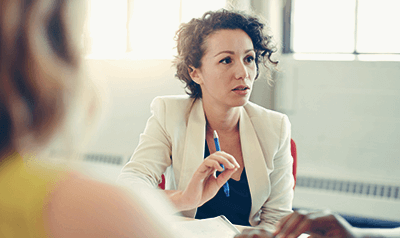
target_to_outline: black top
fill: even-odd
[[[198,208],[195,218],[198,219],[210,218],[218,216],[223,215],[230,220],[233,224],[246,226],[250,226],[249,222],[249,218],[251,207],[251,196],[247,180],[246,172],[244,168],[239,181],[229,179],[230,196],[226,197],[222,187],[218,192],[215,197],[211,199],[202,206]],[[205,146],[205,151],[204,158],[208,157],[210,154],[207,143],[206,141]],[[220,174],[217,170],[217,176]]]

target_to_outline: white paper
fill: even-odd
[[[229,221],[228,219],[223,216],[218,216],[218,217],[196,220],[182,221],[175,223],[176,228],[180,231],[182,237],[201,238],[210,238],[214,237],[219,238],[233,238],[235,235],[240,233]]]
[[[307,238],[311,235],[304,233],[299,236],[297,237],[300,238]]]

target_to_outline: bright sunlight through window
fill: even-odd
[[[382,0],[378,1],[374,0],[359,0],[358,7],[358,18],[357,41],[356,50],[361,53],[400,53],[400,32],[399,28],[400,20],[400,16],[399,12],[400,8],[400,0]]]
[[[400,53],[400,32],[398,29],[400,21],[400,14],[397,13],[400,8],[400,0],[330,0],[293,0],[292,23],[292,50],[297,53],[374,53],[383,54],[387,53],[394,54]]]
[[[175,54],[175,45],[174,36],[179,27],[180,23],[189,21],[194,17],[201,17],[206,11],[219,9],[225,7],[226,0],[205,0],[201,1],[185,0],[154,0],[150,1],[146,0],[91,0],[89,6],[86,39],[87,44],[85,46],[86,50],[91,57],[100,58],[114,58],[118,59],[122,58],[143,59],[172,59]]]
[[[295,0],[294,2],[293,21],[293,51],[298,52],[326,53],[331,52],[352,53],[354,49],[354,44],[355,10],[355,2],[350,0]]]
[[[87,22],[89,31],[87,35],[88,38],[86,47],[88,53],[98,57],[104,56],[115,57],[126,52],[126,48],[127,42],[126,43],[127,33],[126,29],[127,17],[127,0],[92,0],[89,4],[88,20]]]

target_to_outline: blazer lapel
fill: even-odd
[[[259,141],[252,123],[249,116],[243,106],[241,112],[239,126],[241,142],[242,153],[245,167],[250,190],[252,201],[252,205],[250,215],[251,218],[256,214],[267,199],[270,193],[270,183],[266,164],[265,160]]]
[[[196,170],[204,160],[205,133],[206,122],[202,103],[201,99],[196,99],[191,108],[187,124],[186,134],[184,143],[185,143],[183,154],[183,157],[181,171],[178,188],[180,190],[184,190],[189,182],[192,176]]]
[[[267,199],[270,193],[269,178],[265,159],[254,128],[248,114],[242,106],[239,125],[242,152],[247,176],[252,200],[252,206],[250,214],[252,218],[260,209]],[[206,122],[201,99],[196,99],[189,114],[184,145],[182,165],[178,188],[180,190],[184,190],[189,182],[192,176],[196,170],[204,160],[205,132]],[[194,217],[196,209],[182,212],[182,215]]]

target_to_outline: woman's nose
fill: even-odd
[[[235,67],[235,73],[236,79],[245,79],[249,76],[247,67],[246,66],[243,62],[239,62],[241,63],[237,63]]]

